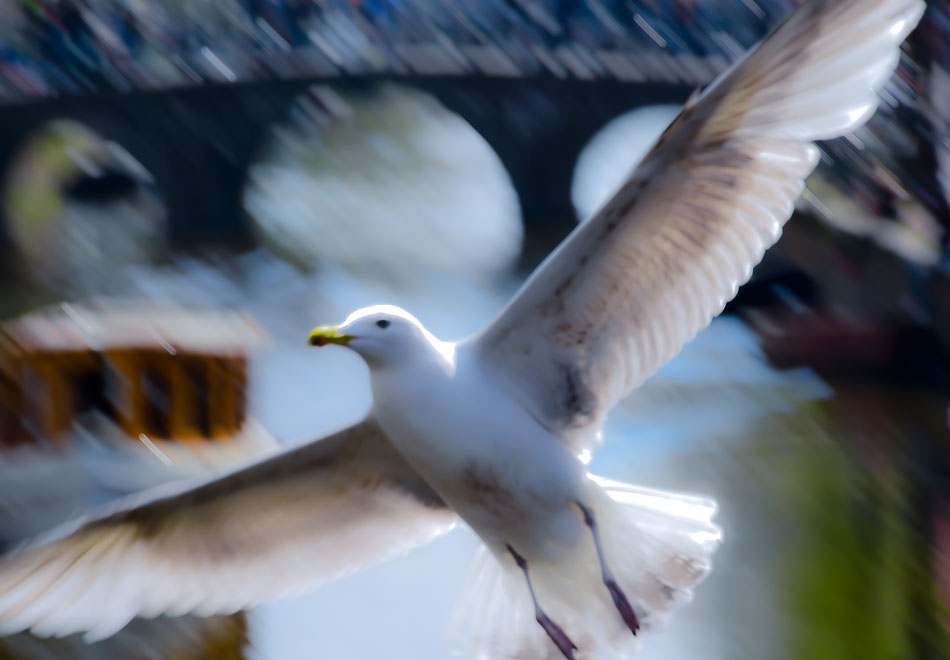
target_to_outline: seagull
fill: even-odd
[[[451,625],[455,648],[474,658],[627,657],[643,636],[691,598],[695,587],[711,570],[711,556],[723,538],[712,499],[638,487],[589,474],[585,460],[601,441],[601,428],[610,409],[672,357],[720,312],[778,236],[819,157],[814,140],[834,138],[863,124],[877,109],[879,89],[895,70],[901,43],[925,11],[920,0],[807,0],[788,19],[686,106],[608,202],[563,241],[486,329],[457,343],[439,340],[411,315],[396,307],[378,306],[356,311],[338,326],[317,326],[308,337],[312,346],[345,346],[368,364],[374,405],[366,418],[350,427],[200,484],[154,490],[35,538],[0,559],[0,634],[26,630],[53,637],[82,631],[89,641],[111,636],[137,616],[227,613],[299,592],[414,548],[464,522],[482,541]]]

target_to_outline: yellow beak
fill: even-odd
[[[329,325],[315,327],[310,333],[308,343],[312,346],[323,346],[327,344],[333,344],[346,345],[353,338],[351,335],[340,333],[337,326]]]

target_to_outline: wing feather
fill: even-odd
[[[687,105],[612,199],[590,220],[580,225],[531,277],[499,317],[467,345],[492,366],[502,382],[545,425],[579,450],[589,444],[610,408],[682,349],[683,345],[712,320],[749,277],[766,250],[777,241],[808,176],[819,160],[813,140],[833,138],[866,122],[878,105],[877,90],[888,80],[899,58],[899,45],[916,24],[925,8],[921,0],[809,0],[744,58]]]
[[[453,527],[457,517],[405,462],[371,419],[335,434],[191,488],[163,488],[128,500],[111,512],[69,524],[0,559],[0,635],[27,630],[54,637],[85,630],[87,641],[110,636],[136,616],[229,614],[256,603],[298,593],[372,563],[400,554]]]

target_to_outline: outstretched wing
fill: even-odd
[[[532,276],[499,317],[470,344],[541,422],[579,449],[612,406],[665,363],[716,316],[747,279],[767,248],[774,244],[819,156],[811,141],[836,137],[866,122],[878,105],[877,91],[891,75],[899,58],[899,45],[916,24],[925,8],[921,0],[809,0],[742,60],[685,108],[617,193],[593,218],[579,226]]]
[[[171,493],[154,491],[105,515],[70,524],[0,560],[0,635],[29,629],[38,634],[59,636],[83,630],[89,640],[110,636],[136,616],[230,613],[260,602],[303,591],[367,565],[405,552],[452,528],[458,518],[397,453],[375,422],[370,419],[323,439],[294,449],[196,487]]]

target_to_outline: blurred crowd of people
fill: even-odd
[[[232,81],[272,74],[274,54],[311,51],[339,65],[362,63],[376,70],[404,70],[393,46],[430,44],[450,48],[481,45],[498,48],[528,71],[542,69],[545,58],[537,51],[569,46],[639,52],[649,49],[674,55],[717,56],[728,62],[759,38],[789,8],[790,0],[465,0],[238,0],[181,2],[174,0],[5,0],[0,6],[0,95],[9,96],[72,92],[105,87],[119,88],[170,85],[220,78]]]

